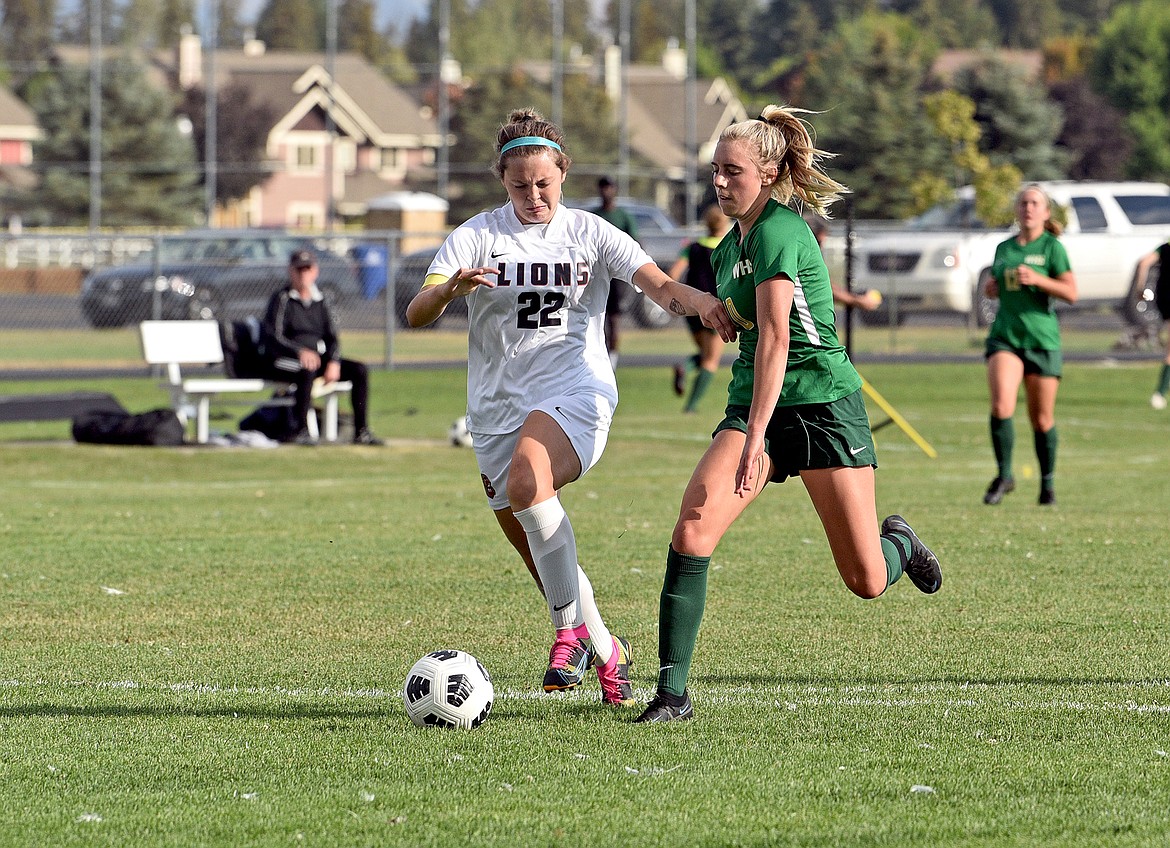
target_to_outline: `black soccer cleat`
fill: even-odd
[[[688,692],[684,690],[683,694],[679,696],[660,691],[656,693],[641,715],[635,719],[635,723],[659,723],[692,719],[694,714]]]
[[[983,499],[984,504],[991,505],[999,504],[1005,495],[1015,490],[1015,483],[1013,479],[998,476],[991,481]]]
[[[894,533],[907,537],[911,545],[911,552],[903,571],[919,590],[927,594],[933,594],[941,588],[942,576],[938,559],[921,541],[906,521],[899,515],[889,515],[880,526],[882,535]]]
[[[1038,501],[1038,505],[1054,505],[1056,502],[1055,490],[1049,487],[1045,487],[1040,490]]]

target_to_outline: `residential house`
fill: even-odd
[[[245,83],[257,99],[270,105],[279,116],[268,135],[267,154],[272,175],[233,210],[222,210],[223,224],[321,229],[328,224],[328,210],[332,204],[336,220],[355,220],[364,217],[369,200],[404,187],[408,172],[433,168],[441,136],[436,121],[427,111],[356,53],[338,53],[330,60],[322,53],[268,52],[256,41],[241,50],[217,50],[211,64],[205,61],[197,36],[184,36],[173,75],[181,87],[202,86],[205,69],[212,64],[218,86],[234,80]]]
[[[267,137],[266,154],[271,176],[242,200],[218,211],[213,226],[287,227],[320,230],[329,225],[328,210],[332,205],[335,223],[362,219],[370,199],[404,188],[408,171],[416,181],[420,172],[433,171],[441,135],[430,110],[420,105],[358,54],[342,52],[330,59],[325,53],[267,51],[262,43],[253,40],[240,49],[218,49],[212,57],[203,51],[199,35],[181,35],[178,50],[161,51],[141,57],[149,80],[161,88],[204,87],[204,75],[213,68],[217,87],[239,80],[248,86],[256,100],[270,105],[278,116]],[[55,49],[60,60],[75,65],[90,61],[87,47],[61,44]],[[107,46],[102,52],[107,60],[123,50]]]
[[[0,186],[3,190],[28,188],[35,180],[30,168],[33,160],[33,143],[41,138],[42,131],[32,110],[6,87],[0,86]],[[17,220],[4,214],[5,223],[11,228],[19,225]]]
[[[672,44],[664,51],[660,65],[628,65],[623,82],[619,48],[612,46],[605,51],[600,62],[588,69],[577,67],[576,71],[592,72],[613,103],[615,119],[619,121],[624,89],[626,123],[629,149],[628,172],[650,182],[653,202],[680,220],[686,217],[688,165],[688,114],[683,105],[687,102],[688,88],[685,51]],[[694,82],[694,158],[691,171],[702,187],[720,132],[730,124],[749,117],[745,107],[724,78],[696,78]],[[534,79],[547,82],[552,72],[548,63],[528,62],[524,67]]]

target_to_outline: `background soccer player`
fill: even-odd
[[[984,504],[997,504],[1015,488],[1012,464],[1014,441],[1014,416],[1020,384],[1024,385],[1041,477],[1039,504],[1055,504],[1054,475],[1057,447],[1054,408],[1063,365],[1059,324],[1055,311],[1055,298],[1072,304],[1077,298],[1076,280],[1063,245],[1057,239],[1062,227],[1052,219],[1049,197],[1039,186],[1029,185],[1019,192],[1015,206],[1019,232],[997,246],[991,274],[984,289],[987,297],[1000,299],[999,309],[985,344],[990,396],[990,433],[998,471],[984,495]]]
[[[1136,273],[1139,280],[1143,279],[1156,262],[1159,266],[1159,275],[1154,292],[1154,302],[1164,322],[1166,322],[1167,336],[1166,356],[1160,369],[1155,391],[1151,396],[1150,403],[1154,409],[1163,410],[1167,405],[1167,394],[1170,389],[1170,242],[1166,242],[1140,260]]]

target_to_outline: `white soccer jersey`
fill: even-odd
[[[547,225],[522,225],[510,204],[477,215],[450,233],[427,271],[448,278],[461,268],[496,267],[495,287],[481,286],[468,295],[469,323],[468,407],[471,431],[494,435],[518,429],[538,401],[575,389],[593,387],[617,402],[616,382],[604,341],[604,310],[612,279],[632,280],[635,270],[653,261],[635,240],[593,213],[559,205]]]

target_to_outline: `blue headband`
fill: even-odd
[[[501,154],[505,153],[514,148],[522,146],[545,146],[553,148],[558,151],[562,150],[559,144],[551,140],[542,137],[532,136],[517,137],[503,145],[500,151]]]

